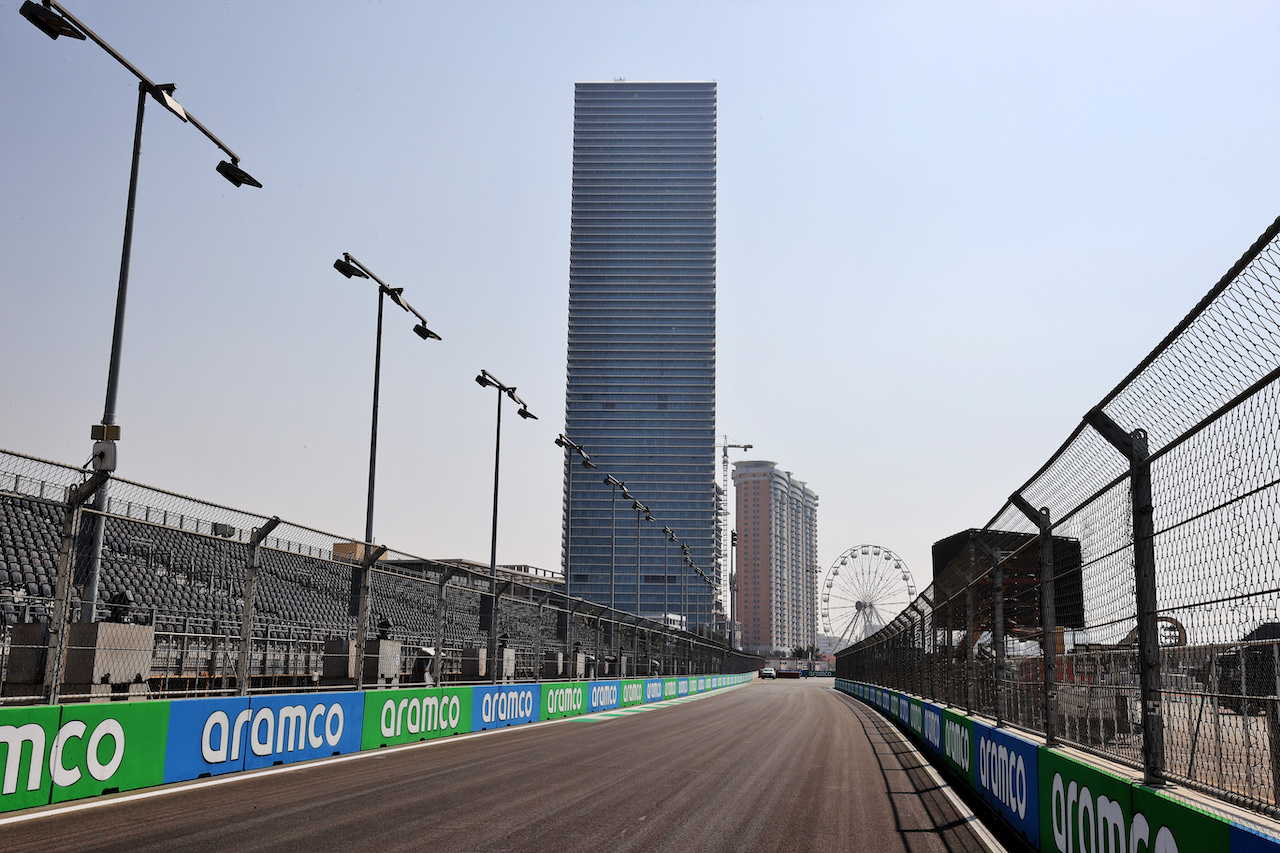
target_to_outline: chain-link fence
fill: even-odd
[[[181,697],[459,682],[609,678],[741,672],[760,667],[760,659],[735,653],[717,638],[692,633],[566,596],[561,577],[500,566],[496,583],[487,566],[451,564],[378,549],[341,537],[117,479],[95,482],[82,470],[0,450],[0,703]]]
[[[1150,784],[1172,779],[1259,810],[1280,814],[1280,442],[1280,226],[1278,219],[1166,339],[1087,415],[1065,443],[983,528],[965,531],[934,544],[934,582],[892,623],[837,654],[837,675],[923,695],[1140,768]]]

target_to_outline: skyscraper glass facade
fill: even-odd
[[[566,469],[563,562],[571,594],[657,619],[664,613],[686,615],[689,625],[709,624],[715,591],[684,563],[680,547],[666,543],[663,525],[688,546],[694,563],[714,582],[716,569],[715,412],[716,84],[711,82],[615,82],[577,83],[575,97],[566,413],[566,435],[589,453],[599,470]],[[639,521],[630,501],[604,482],[605,473],[614,476],[656,519]]]

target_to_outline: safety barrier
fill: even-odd
[[[1200,851],[1230,851],[1234,853],[1280,851],[1280,841],[1250,826],[1207,812],[1132,779],[1107,771],[966,714],[905,694],[857,681],[836,678],[835,688],[876,708],[913,739],[935,764],[943,766],[987,803],[1011,829],[1037,850],[1060,853],[1169,853]]]
[[[159,785],[532,722],[550,720],[694,695],[754,680],[755,673],[583,682],[558,682],[401,689],[0,708],[0,812],[4,812]]]

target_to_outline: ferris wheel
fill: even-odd
[[[865,639],[895,618],[917,595],[913,579],[905,562],[891,550],[877,545],[864,544],[847,549],[833,563],[827,571],[820,592],[820,609],[822,632],[835,639],[836,650]]]

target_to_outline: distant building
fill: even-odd
[[[738,602],[738,619],[742,627],[742,649],[758,653],[817,645],[816,591],[818,567],[817,548],[817,494],[801,481],[767,461],[735,462],[733,473],[736,506]]]
[[[1035,534],[995,530],[968,529],[935,542],[932,548],[933,577],[936,585],[948,566],[954,565],[961,573],[970,572],[978,578],[991,568],[990,556],[981,548],[969,549],[970,542],[980,539],[990,551],[998,554],[1003,561],[1004,612],[1008,631],[1013,635],[1030,636],[1040,629],[1040,621],[1038,589],[1040,580],[1038,545],[1034,544]],[[1055,623],[1060,628],[1081,629],[1085,627],[1083,597],[1081,546],[1078,539],[1053,535]],[[992,594],[989,586],[984,585],[976,592],[980,599],[985,600]],[[990,613],[990,606],[979,602],[978,613]]]
[[[715,465],[716,154],[716,84],[712,82],[579,82],[575,88],[565,435],[585,449],[599,470],[566,470],[562,559],[571,595],[657,619],[673,613],[693,628],[711,623],[715,590],[685,563],[679,546],[667,543],[663,525],[688,546],[694,564],[713,584],[718,578]],[[605,473],[619,479],[656,519],[638,522],[633,506],[603,482]]]

